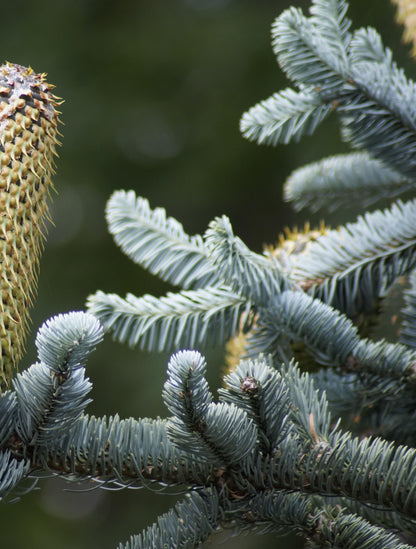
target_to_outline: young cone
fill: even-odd
[[[46,230],[45,221],[48,217],[48,198],[53,187],[50,177],[53,173],[55,147],[60,144],[57,139],[58,112],[55,108],[61,103],[51,91],[52,87],[45,82],[45,74],[35,74],[32,69],[8,63],[0,66],[0,259],[1,265],[0,286],[1,290],[0,309],[0,387],[8,386],[13,372],[22,356],[29,323],[28,311],[36,291],[39,262]]]

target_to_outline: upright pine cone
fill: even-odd
[[[32,69],[8,63],[0,67],[0,253],[1,271],[0,282],[1,288],[0,323],[0,383],[2,387],[8,386],[12,373],[22,356],[29,323],[29,308],[36,292],[40,257],[46,232],[45,221],[48,217],[47,200],[53,187],[51,180],[54,163],[55,148],[59,143],[57,139],[58,112],[56,108],[60,103],[57,97],[51,93],[52,87],[45,82],[45,74],[35,74]]]

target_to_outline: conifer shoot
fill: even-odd
[[[1,267],[0,286],[1,290],[0,311],[0,387],[7,387],[24,351],[24,344],[29,325],[29,310],[36,292],[40,257],[43,247],[46,230],[45,222],[48,218],[48,199],[53,189],[51,177],[54,173],[54,155],[59,144],[57,127],[59,122],[57,107],[61,102],[51,91],[54,87],[46,83],[44,74],[37,74],[29,67],[6,63],[0,67],[0,257]]]

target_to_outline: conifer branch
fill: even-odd
[[[403,317],[403,322],[399,338],[402,343],[413,349],[416,349],[416,270],[413,270],[409,277],[410,287],[405,292],[405,306],[402,311]]]
[[[282,290],[288,287],[289,283],[283,274],[279,264],[271,257],[267,258],[253,252],[243,243],[239,237],[235,236],[229,219],[225,215],[211,222],[205,236],[205,240],[211,255],[211,259],[218,269],[220,275],[226,284],[230,285],[232,289],[244,295],[256,305],[261,307],[267,305],[272,297],[279,294]]]
[[[338,546],[350,549],[411,548],[396,533],[416,535],[416,372],[415,331],[416,201],[398,202],[387,210],[367,214],[351,224],[313,239],[310,234],[282,265],[277,253],[255,254],[235,235],[228,217],[215,218],[203,237],[186,235],[182,225],[132,192],[118,191],[107,205],[107,222],[118,245],[135,262],[182,289],[161,298],[97,293],[88,299],[89,314],[80,312],[54,317],[40,328],[36,340],[39,361],[15,377],[10,390],[0,395],[0,499],[16,492],[22,480],[48,472],[69,479],[88,479],[100,486],[173,486],[187,495],[156,523],[118,548],[195,547],[209,539],[213,532],[231,524],[241,532],[294,530],[303,533],[309,547]],[[311,133],[333,111],[337,111],[344,140],[361,151],[328,159],[293,173],[285,192],[299,206],[325,204],[319,193],[327,193],[330,206],[338,206],[345,196],[391,196],[412,186],[416,176],[416,87],[394,63],[392,54],[372,28],[351,32],[345,0],[312,0],[309,18],[296,8],[287,9],[273,25],[273,47],[280,65],[299,90],[284,90],[250,110],[241,120],[244,135],[263,143],[285,143]],[[0,379],[21,353],[22,331],[18,346],[4,318],[27,314],[18,308],[31,297],[43,235],[42,226],[56,140],[57,102],[42,77],[16,66],[5,66],[0,77],[0,144],[5,192],[3,279],[7,286],[0,313]],[[151,350],[174,350],[221,343],[238,332],[248,332],[247,357],[225,376],[217,401],[207,385],[205,358],[196,350],[181,350],[170,358],[163,396],[169,415],[166,419],[126,419],[88,416],[85,412],[91,385],[84,372],[87,358],[102,338],[104,329],[120,341]],[[371,312],[399,276],[409,276],[410,288],[405,292],[404,322],[398,342],[364,340],[353,320]],[[309,365],[299,348],[327,369],[303,373],[292,358],[300,356],[301,366]],[[14,262],[16,254],[28,264],[28,275],[23,279]],[[47,145],[34,147],[30,131],[39,137],[42,129],[47,136]],[[27,194],[25,199],[15,198],[33,184],[42,195]],[[350,420],[354,434],[342,428],[342,419]],[[26,202],[29,218],[21,213]],[[18,85],[8,81],[13,74]]]
[[[17,409],[17,401],[15,392],[11,391],[6,391],[0,395],[0,416],[2,419],[0,427],[0,448],[5,444],[12,434],[15,426]]]
[[[320,97],[322,113],[327,105],[339,114],[343,139],[354,147],[366,151],[373,157],[410,180],[415,179],[416,123],[416,89],[413,82],[407,80],[403,72],[393,62],[390,50],[383,47],[381,39],[375,30],[360,29],[351,36],[348,30],[350,23],[345,16],[347,6],[346,2],[322,0],[313,2],[310,18],[305,17],[299,9],[289,8],[278,17],[272,28],[273,48],[281,67],[292,81],[302,90],[312,90]],[[246,137],[259,140],[274,144],[287,142],[290,134],[281,131],[281,124],[275,124],[273,131],[270,126],[271,118],[265,116],[264,106],[273,104],[273,97],[243,116],[242,129]],[[302,120],[302,109],[306,120],[310,117],[310,107],[306,102],[302,108],[302,100],[295,102],[296,94],[292,93],[292,99],[295,104],[292,109],[297,119]],[[300,129],[293,133],[293,138],[297,139],[302,134]],[[305,132],[310,133],[310,129],[306,125]]]
[[[16,459],[10,450],[7,449],[0,452],[0,500],[3,500],[16,486],[19,482],[29,474],[31,467],[30,461],[25,459]]]
[[[320,32],[331,45],[333,49],[338,49],[338,57],[345,57],[345,50],[348,46],[351,39],[349,29],[352,23],[350,19],[346,16],[348,9],[348,3],[344,0],[313,0],[309,10],[310,11],[312,24],[319,28]]]
[[[45,323],[38,333],[37,339],[38,355],[41,361],[17,376],[13,383],[17,401],[17,412],[16,433],[20,440],[29,445],[44,445],[58,437],[79,418],[88,402],[86,396],[91,388],[91,384],[84,376],[83,366],[88,355],[102,339],[102,330],[95,318],[84,313],[71,313],[57,317]]]
[[[348,77],[348,64],[345,39],[341,29],[342,21],[337,20],[327,2],[326,17],[320,17],[317,11],[312,19],[304,16],[301,10],[293,7],[286,10],[278,17],[272,27],[272,45],[280,66],[289,78],[300,86],[309,86],[315,88],[325,100],[333,97]],[[326,31],[330,30],[331,36],[327,37],[317,26],[317,21],[322,24]],[[333,6],[340,3],[334,1]]]
[[[79,408],[76,398],[67,402],[67,414],[74,419],[61,424],[61,436],[53,438],[20,437],[19,444],[10,437],[6,458],[27,472],[29,468],[43,468],[64,476],[73,475],[95,479],[100,484],[115,482],[119,485],[145,485],[152,482],[195,486],[201,497],[189,509],[188,527],[178,519],[178,507],[140,537],[132,538],[131,543],[146,544],[149,540],[174,539],[191,530],[199,542],[218,525],[218,521],[237,514],[227,514],[237,502],[241,520],[253,511],[253,496],[258,503],[260,493],[290,498],[284,512],[291,510],[294,528],[304,528],[290,503],[293,493],[313,497],[321,494],[352,498],[360,502],[382,505],[385,509],[402,513],[411,519],[416,518],[415,450],[403,447],[396,448],[380,439],[361,441],[332,427],[324,395],[318,396],[308,375],[301,375],[293,364],[278,374],[263,360],[241,364],[235,374],[228,377],[227,388],[220,392],[221,403],[214,403],[204,376],[205,360],[197,353],[189,351],[176,354],[170,361],[164,395],[169,411],[175,415],[168,420],[128,420],[75,417]],[[37,340],[57,350],[64,341],[67,351],[60,353],[54,371],[64,372],[62,364],[69,364],[68,378],[83,371],[82,362],[98,338],[94,322],[86,315],[79,313],[56,318],[41,330]],[[202,440],[204,448],[194,444],[184,444],[183,431],[171,425],[192,428],[194,440]],[[36,367],[32,372],[34,384],[48,388],[50,383]],[[75,357],[71,357],[71,329],[75,334],[77,326],[80,345],[76,345]],[[369,525],[361,519],[353,528],[358,539]],[[29,399],[16,382],[16,391],[20,391],[18,405]],[[202,524],[196,521],[202,509],[210,519]],[[5,492],[11,489],[11,480],[6,479],[1,487]],[[21,471],[14,473],[13,467],[8,469],[14,480],[22,476]],[[322,533],[325,539],[335,532],[330,528]],[[264,436],[258,438],[256,425],[260,426]],[[268,521],[266,512],[259,520]],[[276,401],[276,388],[282,398]],[[255,395],[260,399],[253,408]],[[313,525],[314,532],[321,520]],[[44,402],[37,401],[42,410]],[[91,338],[86,336],[86,325]],[[86,352],[79,351],[83,344]]]
[[[320,299],[352,317],[361,312],[371,312],[377,297],[383,297],[390,286],[400,276],[409,273],[416,265],[416,234],[414,229],[416,217],[416,202],[413,200],[406,203],[399,201],[389,209],[368,213],[363,217],[359,217],[355,223],[349,223],[337,230],[328,231],[313,242],[295,265],[292,274],[293,280],[315,297]]]
[[[242,116],[240,127],[241,131],[244,136],[261,144],[268,144],[275,145],[280,142],[286,144],[292,141],[298,142],[303,135],[311,135],[320,123],[327,118],[332,111],[331,105],[323,103],[318,94],[311,89],[304,90],[297,92],[289,88],[276,94],[255,106]]]
[[[416,506],[413,487],[416,481],[414,463],[416,459],[414,450],[403,447],[396,448],[380,439],[359,441],[348,434],[330,428],[331,422],[322,396],[316,401],[316,393],[307,375],[300,375],[293,367],[283,374],[282,380],[296,400],[287,402],[286,420],[294,426],[287,429],[271,459],[266,455],[257,464],[263,471],[263,476],[254,471],[249,461],[240,471],[240,477],[236,479],[237,485],[233,485],[232,477],[228,477],[227,486],[231,493],[237,489],[241,491],[241,475],[245,477],[250,486],[260,490],[269,488],[314,494],[321,493],[350,497],[363,502],[381,505],[388,509],[398,511],[411,518],[415,518]],[[69,456],[72,460],[81,458],[81,467],[86,457],[95,454],[96,465],[90,462],[89,468],[94,476],[98,472],[101,478],[117,473],[116,477],[119,483],[124,471],[140,480],[147,474],[160,482],[166,481],[166,474],[177,451],[173,448],[169,450],[169,439],[165,438],[163,424],[153,423],[154,440],[149,439],[147,444],[143,443],[142,437],[134,436],[124,429],[125,438],[118,438],[115,445],[104,431],[99,446],[103,450],[92,452],[80,452],[79,445],[87,440],[71,440]],[[194,383],[196,390],[201,382],[202,410],[195,413],[202,413],[213,405],[204,397],[206,382],[199,373],[186,367],[187,363],[198,368],[203,367],[203,362],[194,352],[178,353],[170,364],[169,384],[175,380],[175,394],[181,398],[182,391],[180,381],[196,374]],[[224,423],[234,427],[235,435],[247,440],[247,433],[241,429],[239,417],[229,413],[231,409],[219,406],[217,418],[218,428]],[[190,463],[194,448],[181,449],[180,463]],[[182,433],[171,431],[169,437],[175,448],[182,446]],[[135,460],[146,452],[157,454],[150,460],[147,455],[147,466]],[[122,455],[129,456],[130,466],[119,469]],[[233,444],[224,436],[221,443],[223,451]],[[193,471],[191,467],[182,479],[191,482]],[[198,475],[202,475],[201,463],[192,482],[199,484]],[[255,436],[251,441],[252,451],[258,452]],[[173,410],[179,411],[177,418],[186,417],[175,403]],[[67,461],[54,456],[50,461],[54,464]],[[135,445],[138,452],[125,448],[126,443]],[[220,467],[212,478],[225,473]],[[124,432],[119,429],[109,429],[113,434]],[[67,471],[74,470],[74,465],[67,464]],[[163,460],[161,453],[163,447],[167,453]],[[99,431],[95,429],[87,435],[95,433],[93,441]],[[137,425],[130,420],[125,427]],[[150,425],[149,420],[143,420],[143,426]],[[239,446],[235,452],[241,459]],[[161,434],[165,442],[161,445]],[[215,437],[218,443],[222,438]],[[183,460],[188,453],[188,459]]]
[[[163,396],[167,407],[175,416],[169,420],[167,427],[167,435],[181,451],[190,452],[202,460],[218,466],[235,466],[243,462],[252,451],[257,439],[257,429],[253,423],[242,410],[232,403],[213,403],[204,376],[206,367],[203,358],[196,352],[187,351],[177,354],[172,358],[168,368],[168,380],[165,384]]]
[[[321,511],[311,505],[309,500],[299,494],[262,494],[252,499],[249,508],[238,503],[228,504],[225,508],[221,508],[219,499],[211,492],[206,491],[202,493],[191,492],[186,500],[177,504],[173,509],[158,519],[156,523],[137,536],[132,536],[126,545],[119,544],[118,549],[140,549],[166,546],[177,548],[185,546],[187,542],[193,547],[210,537],[214,531],[213,522],[218,532],[221,526],[236,523],[241,531],[257,529],[258,533],[285,533],[289,530],[301,531],[314,548],[328,545],[353,549],[360,549],[365,545],[372,549],[377,549],[381,545],[387,549],[411,549],[411,546],[401,542],[395,534],[386,531],[365,521],[334,507]],[[201,524],[200,531],[195,531],[195,523]]]
[[[288,433],[289,427],[287,423],[287,412],[289,401],[289,390],[282,381],[281,376],[276,370],[268,359],[262,357],[251,361],[241,361],[235,370],[224,378],[226,389],[220,388],[219,393],[221,399],[226,402],[232,403],[244,410],[248,417],[252,419],[257,428],[262,454],[271,454],[279,443]]]
[[[279,349],[279,342],[283,336],[288,337],[292,340],[300,340],[307,345],[317,361],[322,364],[331,365],[344,363],[359,341],[357,330],[350,320],[340,313],[317,299],[313,299],[302,292],[286,291],[279,296],[268,310],[264,311],[258,322],[259,330],[255,334],[257,346],[263,348],[265,353],[275,355]]]
[[[247,350],[250,356],[256,356],[260,351],[273,355],[276,365],[291,355],[290,343],[301,341],[317,362],[338,369],[338,374],[342,372],[343,378],[328,374],[327,379],[319,378],[320,386],[328,391],[330,402],[335,404],[334,408],[338,411],[351,410],[372,410],[379,413],[376,405],[380,406],[385,413],[402,417],[413,410],[415,402],[414,390],[416,354],[399,343],[391,344],[384,341],[374,342],[358,337],[357,330],[350,320],[322,302],[301,292],[286,291],[281,294],[268,311],[259,316],[257,328],[253,333]],[[415,431],[411,425],[407,425],[407,437],[414,441]],[[392,399],[400,396],[400,406],[391,406]]]
[[[193,348],[221,342],[233,335],[239,327],[240,317],[243,313],[247,315],[250,309],[250,304],[245,298],[226,287],[222,286],[196,290],[183,291],[177,294],[169,293],[164,297],[158,298],[148,295],[138,298],[129,293],[124,300],[116,294],[106,294],[100,291],[88,298],[87,306],[90,313],[99,319],[105,330],[109,332],[120,342],[152,351],[176,350],[182,347]]]
[[[365,546],[377,548],[382,547],[385,549],[411,549],[413,546],[403,543],[398,536],[376,525],[372,525],[363,519],[352,514],[336,514],[335,519],[331,516],[325,518],[319,525],[317,534],[313,539],[315,544],[317,537],[322,547],[322,543],[328,543],[338,547],[345,547],[349,549],[359,549]]]
[[[295,209],[300,210],[307,207],[312,211],[316,211],[325,206],[329,211],[333,211],[343,205],[358,199],[363,206],[368,206],[381,198],[394,197],[410,189],[414,184],[364,152],[360,152],[329,157],[318,162],[314,162],[296,170],[290,175],[285,184],[284,191],[285,200],[292,202]]]
[[[206,541],[218,527],[218,525],[224,514],[219,504],[219,498],[216,491],[206,490],[199,492],[190,492],[184,501],[178,502],[171,511],[159,517],[156,523],[138,535],[132,536],[127,543],[118,545],[118,549],[146,549],[152,547],[167,547],[172,548],[195,547]]]
[[[301,494],[275,493],[271,494],[261,494],[253,498],[250,504],[250,510],[242,516],[237,516],[238,523],[241,528],[248,531],[253,530],[253,522],[261,529],[260,533],[287,533],[287,528],[301,530],[310,547],[320,547],[333,546],[354,549],[361,549],[364,545],[375,549],[381,546],[391,549],[408,549],[412,547],[400,541],[396,535],[357,517],[353,513],[348,513],[340,506],[335,506],[333,498],[325,508],[315,507],[310,499]]]
[[[35,467],[52,471],[66,478],[75,473],[78,478],[89,478],[99,485],[138,486],[147,486],[153,483],[172,486],[176,485],[183,486],[193,484],[202,484],[204,480],[214,474],[214,469],[188,454],[185,460],[183,452],[179,452],[169,440],[166,432],[167,420],[157,419],[121,419],[117,416],[98,418],[84,414],[66,433],[61,439],[37,450],[33,464]]]
[[[207,250],[202,239],[199,235],[190,237],[185,233],[181,224],[176,220],[167,216],[164,208],[158,208],[151,210],[147,200],[136,196],[134,192],[116,191],[109,200],[106,209],[106,215],[110,232],[124,253],[134,261],[162,279],[185,289],[195,289],[220,283],[216,271],[209,259]]]
[[[397,534],[401,533],[400,537],[404,540],[408,535],[410,543],[412,539],[412,533],[415,529],[415,522],[398,513],[382,508],[384,507],[358,503],[350,500],[347,501],[343,498],[322,498],[321,502],[328,508],[333,511],[339,511],[348,508],[348,513],[352,515],[359,516],[366,521],[374,525],[382,525],[387,528],[389,528]]]

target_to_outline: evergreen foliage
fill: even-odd
[[[89,478],[101,486],[173,486],[185,497],[141,534],[134,535],[118,548],[195,547],[211,538],[212,534],[230,524],[237,532],[282,533],[290,529],[303,536],[307,547],[378,548],[411,548],[416,540],[416,212],[415,201],[396,201],[385,211],[368,212],[338,230],[325,230],[317,237],[308,232],[297,252],[287,252],[284,247],[259,254],[250,250],[234,232],[230,220],[224,216],[212,221],[203,236],[187,236],[181,224],[130,191],[116,191],[107,204],[107,223],[116,242],[132,260],[180,289],[163,297],[107,294],[99,291],[88,298],[87,311],[56,316],[41,326],[36,341],[39,361],[14,379],[12,389],[0,394],[0,495],[7,499],[28,475],[34,478],[46,471],[71,479]],[[313,0],[309,17],[296,8],[287,9],[273,24],[273,47],[281,67],[298,89],[279,92],[246,113],[240,122],[243,135],[260,143],[283,144],[314,132],[323,119],[337,113],[343,138],[355,151],[299,169],[287,181],[285,193],[298,207],[335,207],[363,195],[365,204],[411,189],[416,176],[416,87],[396,65],[374,28],[352,31],[345,0]],[[85,374],[86,360],[106,331],[118,341],[152,351],[172,351],[162,398],[170,415],[166,419],[96,418],[85,412],[91,385]],[[193,348],[222,343],[237,334],[245,334],[246,343],[237,367],[228,372],[216,399],[206,382],[206,358]],[[395,282],[407,277],[400,336],[396,342],[370,339],[366,331]]]

